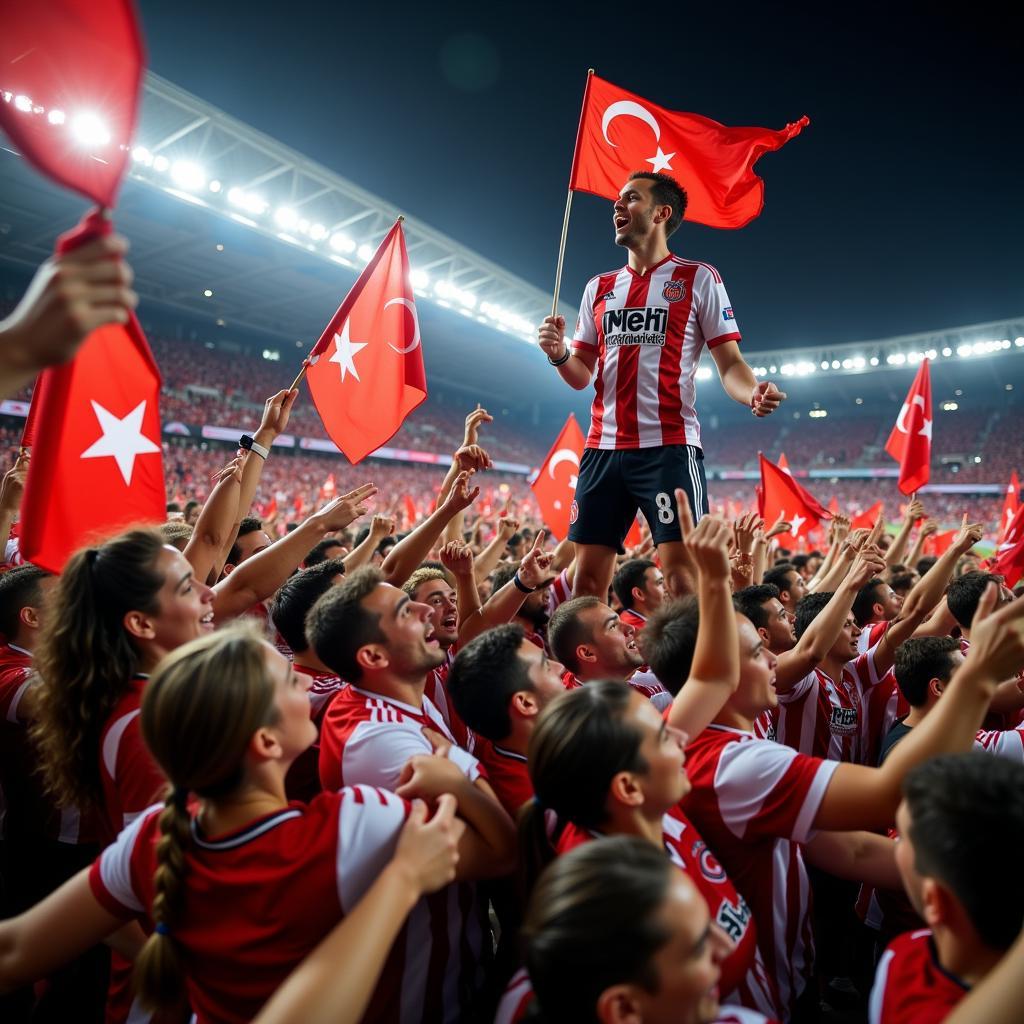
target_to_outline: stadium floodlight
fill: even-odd
[[[476,307],[478,299],[474,293],[467,291],[460,291],[457,297],[459,302],[468,309],[472,309]]]
[[[191,191],[199,191],[205,187],[208,178],[202,167],[192,161],[186,160],[177,160],[171,165],[170,174],[173,181],[181,188]]]
[[[831,363],[831,368],[834,370],[838,370],[841,366],[841,362],[835,358]]]
[[[413,288],[424,291],[428,289],[430,285],[430,277],[424,270],[412,269],[410,272],[410,282]]]
[[[340,232],[336,232],[331,235],[329,242],[330,247],[337,252],[342,253],[351,253],[355,251],[356,247],[356,243],[348,236]]]
[[[808,415],[811,418],[824,418],[828,416],[827,410],[819,408],[809,410]]]
[[[879,357],[874,356],[869,359],[869,365],[876,368],[879,364]]]
[[[1024,337],[1017,337],[1014,341],[1014,345],[1019,348],[1024,346]]]
[[[856,369],[864,369],[866,362],[863,356],[856,356],[852,359],[853,367]]]
[[[213,295],[213,291],[208,288],[203,291],[204,297],[211,298]]]
[[[957,347],[957,354],[961,357],[968,357],[973,354],[973,350],[971,344],[963,344]]]
[[[955,411],[959,409],[958,403],[952,401],[949,401],[942,403],[941,408],[944,411]]]
[[[19,94],[14,97],[14,105],[20,112],[31,112],[33,105],[32,100],[27,96],[23,94]]]
[[[266,212],[268,206],[267,202],[257,195],[249,193],[238,187],[231,187],[227,194],[229,203],[239,207],[254,215],[260,215]]]
[[[372,247],[368,243],[364,243],[357,248],[357,256],[365,263],[369,262],[373,255],[374,251]]]
[[[66,115],[62,110],[55,108],[49,111],[47,115],[48,122],[52,125],[63,125],[66,120]]]
[[[154,158],[151,152],[145,146],[137,146],[132,149],[131,154],[133,161],[140,163],[148,167],[153,165]]]
[[[953,353],[952,349],[948,347],[944,347],[942,350],[943,357],[951,357]]]
[[[777,366],[774,365],[770,366],[769,371],[771,374],[775,374],[777,371]]]
[[[152,166],[155,171],[162,173],[166,172],[170,166],[170,162],[168,158],[161,154],[159,154],[154,157]]]
[[[223,185],[218,179],[214,179],[209,182],[209,191],[215,194],[221,192]]]
[[[828,370],[830,365],[827,360],[821,360],[820,366],[822,370]]]
[[[935,360],[937,357],[937,351],[934,349],[930,349],[925,352],[925,356],[930,360]]]
[[[712,371],[709,367],[704,366],[697,368],[696,375],[696,379],[702,381],[711,379],[712,375]]]
[[[110,132],[104,122],[94,113],[87,112],[76,115],[71,124],[72,132],[75,138],[81,145],[93,148],[106,145],[110,140]]]
[[[327,236],[327,229],[322,223],[314,223],[309,226],[308,233],[311,238],[315,241],[320,241]]]
[[[904,365],[907,361],[907,357],[902,353],[892,353],[885,358],[888,365]]]
[[[278,208],[275,212],[274,217],[276,223],[283,229],[293,229],[298,223],[299,218],[295,210],[286,206]]]

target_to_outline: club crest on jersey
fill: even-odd
[[[673,280],[665,283],[663,287],[662,295],[665,300],[672,303],[682,300],[685,296],[686,292],[686,287],[685,282]]]
[[[575,524],[579,515],[579,510],[577,501],[573,500],[570,507],[570,524]]]

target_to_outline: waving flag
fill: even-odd
[[[789,533],[778,535],[795,540],[806,540],[810,531],[819,525],[822,520],[830,518],[830,513],[804,488],[789,474],[760,454],[761,486],[762,503],[759,510],[767,525],[771,525],[780,518],[791,523],[792,529]]]
[[[544,522],[558,539],[563,539],[567,536],[570,524],[575,521],[577,510],[575,495],[581,458],[584,450],[584,436],[574,415],[570,414],[557,439],[552,447],[531,486],[540,508]]]
[[[896,423],[885,446],[886,453],[900,463],[899,488],[906,495],[911,494],[928,482],[930,474],[930,455],[932,435],[932,404],[929,365],[929,361],[926,357],[922,362],[919,370],[898,415]]]
[[[46,176],[106,207],[113,207],[125,169],[137,118],[139,89],[145,62],[144,49],[131,0],[48,0],[44,3],[5,3],[0,28],[0,124],[22,154]]]
[[[721,228],[740,228],[759,215],[763,207],[764,182],[752,169],[762,153],[779,149],[810,123],[807,116],[781,130],[726,126],[702,116],[668,110],[590,74],[584,100],[569,187],[615,200],[629,174],[642,169],[669,174],[677,180],[689,194],[685,220]]]
[[[407,415],[428,397],[419,325],[409,274],[409,263],[400,218],[382,241],[314,347],[308,360],[307,379],[313,399],[328,435],[354,465],[389,440],[398,431]]]
[[[1021,504],[1005,531],[1005,535],[998,548],[991,570],[1004,576],[1006,585],[1012,588],[1018,583],[1024,573],[1024,504]]]
[[[1011,477],[1007,489],[999,526],[997,543],[1001,544],[1005,540],[1011,524],[1018,510],[1021,506],[1018,473],[1014,469],[1011,473]]]

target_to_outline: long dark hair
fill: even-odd
[[[159,610],[158,593],[164,582],[155,565],[166,542],[157,530],[133,529],[98,546],[81,549],[69,560],[57,584],[33,660],[41,683],[35,692],[33,736],[48,789],[62,806],[99,807],[104,802],[100,769],[100,738],[107,720],[139,668],[139,654],[123,624],[125,613],[135,610],[154,615]]]

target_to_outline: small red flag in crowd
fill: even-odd
[[[590,74],[584,98],[569,187],[615,200],[629,174],[641,169],[670,174],[686,188],[688,199],[685,220],[721,228],[740,228],[759,215],[763,207],[763,181],[752,169],[762,153],[779,149],[810,123],[807,116],[781,130],[725,126],[702,116],[668,110]]]
[[[914,381],[901,408],[895,425],[885,446],[886,452],[900,464],[899,487],[902,493],[908,495],[918,490],[929,481],[930,473],[930,455],[933,424],[929,361],[926,357],[922,362]]]
[[[1021,505],[1020,499],[1018,474],[1015,470],[1011,472],[1011,477],[1007,489],[999,526],[997,543],[1001,544],[1006,538],[1011,523]]]
[[[406,529],[412,529],[416,524],[418,520],[417,509],[415,502],[411,495],[407,494],[404,497],[404,507],[406,519]]]
[[[427,398],[427,391],[418,318],[409,276],[409,263],[400,219],[388,232],[310,353],[307,378],[313,399],[328,435],[354,465],[386,442],[398,431],[407,415]]]
[[[642,526],[638,515],[634,520],[623,542],[623,546],[627,551],[639,547],[643,542]]]
[[[0,41],[0,91],[11,94],[10,102],[0,102],[0,125],[27,159],[49,178],[88,197],[103,207],[113,207],[125,170],[137,117],[139,89],[145,62],[144,49],[133,6],[129,0],[49,0],[45,3],[5,3]]]
[[[871,529],[875,524],[878,518],[882,514],[883,508],[883,501],[878,501],[868,509],[853,517],[851,521],[851,529]]]
[[[1008,526],[996,552],[991,571],[1004,576],[1006,585],[1012,588],[1019,582],[1024,572],[1024,502],[1018,508]]]
[[[574,415],[570,414],[562,430],[543,463],[531,487],[539,505],[544,522],[558,539],[566,539],[570,524],[575,521],[578,511],[575,498],[580,462],[584,449],[584,436]]]
[[[336,483],[334,473],[329,473],[320,489],[320,498],[326,500],[331,500],[336,492]]]
[[[956,529],[933,534],[926,538],[925,544],[923,550],[925,555],[931,557],[938,557],[945,553],[951,546],[958,532]]]
[[[806,540],[808,533],[824,519],[830,518],[830,513],[803,487],[777,465],[760,454],[761,486],[762,503],[759,510],[766,523],[770,526],[780,518],[792,524],[792,530],[787,534],[779,535],[794,540]]]
[[[73,550],[135,522],[164,520],[166,499],[161,446],[161,424],[158,405],[161,376],[138,321],[132,312],[126,324],[108,324],[90,334],[71,363],[45,369],[36,393],[32,453],[22,506],[23,530],[20,549],[24,559],[58,574]],[[57,243],[59,251],[66,251],[111,230],[110,223],[95,213]]]
[[[778,460],[776,464],[778,468],[792,477],[793,475],[786,456],[785,456],[784,452],[780,452]]]

